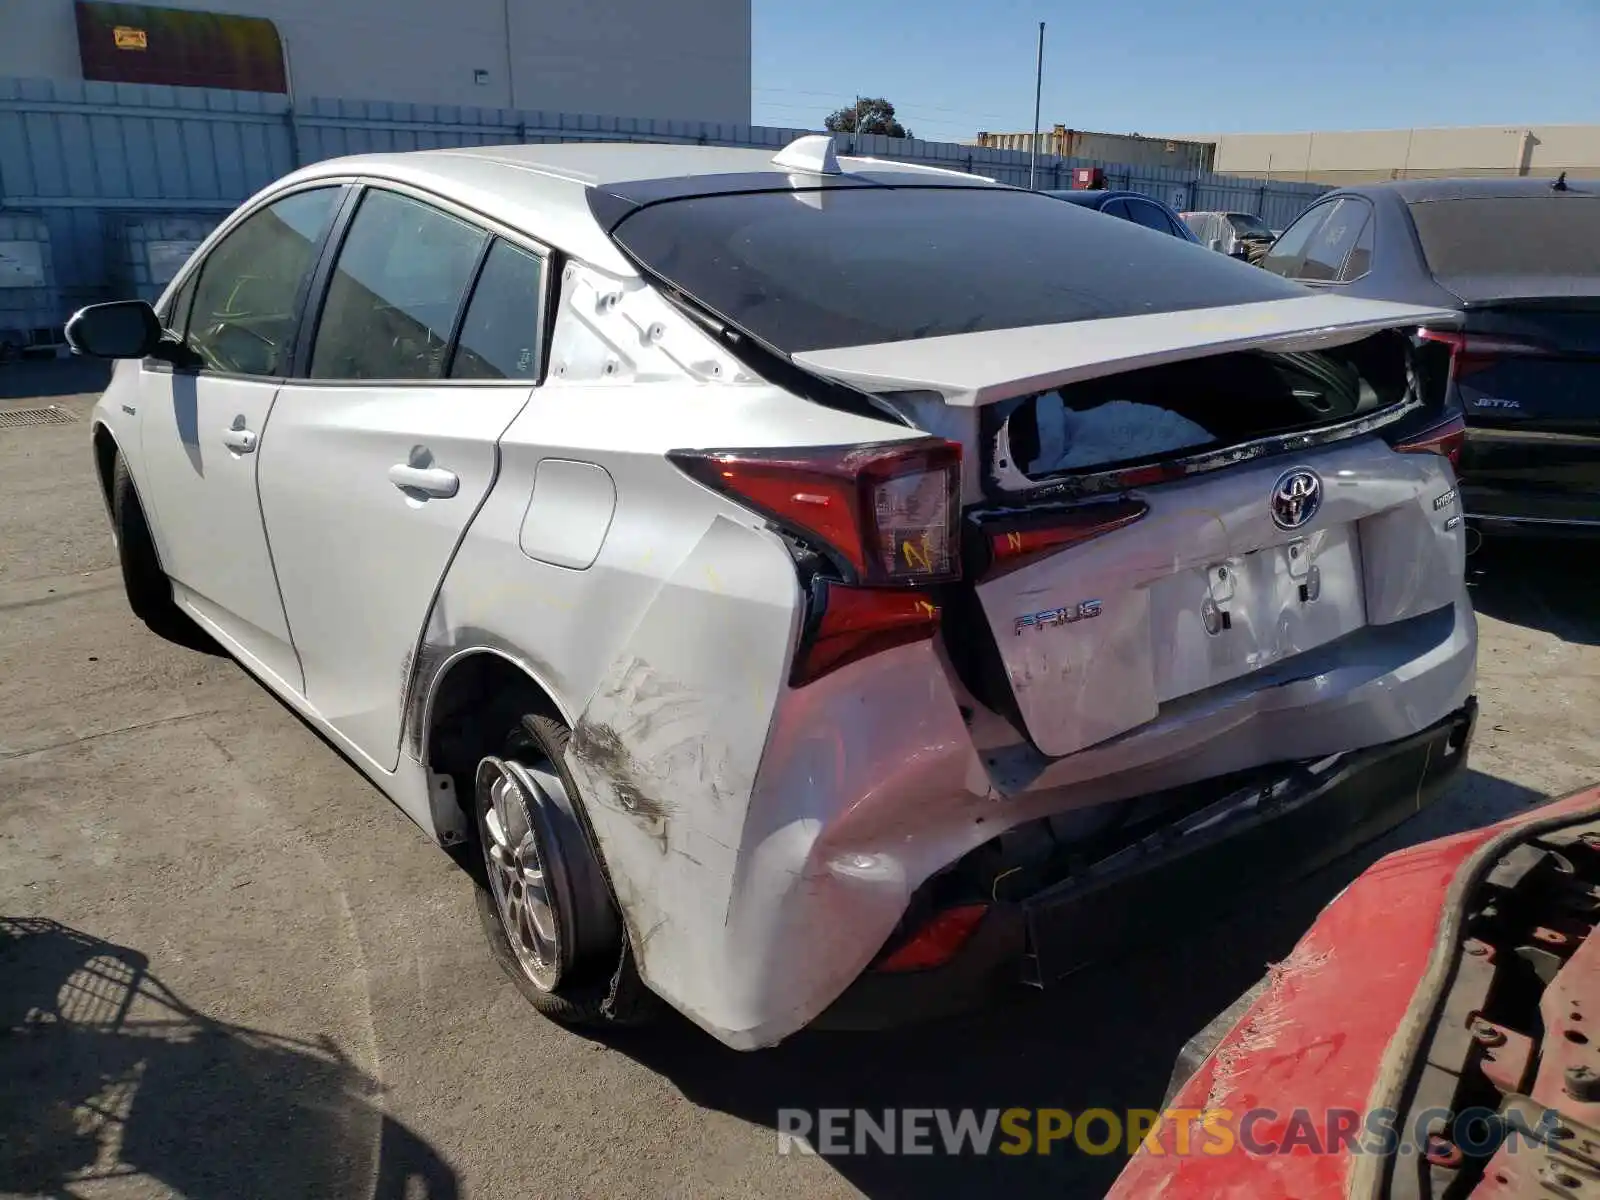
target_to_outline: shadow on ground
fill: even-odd
[[[110,378],[110,363],[74,357],[67,359],[22,359],[0,364],[0,400],[34,399],[98,393],[104,390]]]
[[[125,1178],[140,1194],[152,1183],[192,1200],[301,1196],[373,1196],[385,1200],[452,1200],[459,1193],[455,1173],[428,1145],[380,1111],[375,1084],[328,1042],[297,1041],[209,1018],[185,1004],[149,972],[145,955],[41,918],[0,919],[0,1189],[31,1195],[64,1197],[101,1192],[108,1182]]]
[[[1385,837],[1278,894],[1253,897],[1229,919],[1203,928],[1188,925],[1181,907],[1173,909],[1164,944],[1081,973],[1048,992],[1024,992],[1004,1007],[971,1017],[882,1034],[801,1034],[772,1051],[747,1055],[729,1051],[675,1019],[648,1034],[613,1041],[613,1046],[669,1078],[693,1101],[774,1129],[773,1153],[777,1153],[780,1109],[975,1108],[1156,1109],[1165,1097],[1175,1058],[1187,1040],[1258,981],[1269,963],[1283,959],[1323,907],[1376,858],[1393,849],[1499,819],[1545,799],[1538,793],[1468,770],[1448,796]],[[891,1156],[877,1152],[832,1159],[833,1168],[870,1197],[960,1197],[1000,1193],[1012,1198],[1099,1196],[1125,1163],[1125,1151],[1096,1156],[1058,1145],[1050,1156]]]
[[[1479,612],[1512,624],[1543,630],[1575,645],[1600,645],[1600,604],[1596,600],[1596,589],[1600,582],[1600,569],[1594,565],[1600,540],[1515,539],[1485,539],[1468,560],[1468,579],[1475,608]]]

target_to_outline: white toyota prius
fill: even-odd
[[[767,1047],[809,1024],[859,1027],[944,1012],[1017,982],[1043,986],[1246,887],[1269,887],[1387,828],[1436,796],[1465,761],[1474,721],[1475,622],[1463,584],[1464,536],[1452,465],[1463,427],[1445,403],[1450,362],[1417,329],[1451,314],[1315,292],[1172,237],[974,176],[840,155],[826,136],[778,151],[612,144],[488,147],[337,159],[295,172],[249,200],[205,241],[155,306],[132,300],[84,308],[67,329],[76,351],[118,360],[93,419],[93,445],[132,610],[160,631],[196,622],[476,874],[489,945],[530,1001],[555,1019],[599,1024],[642,1019],[659,997],[731,1047]]]

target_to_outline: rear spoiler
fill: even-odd
[[[1243,350],[1306,351],[1349,343],[1376,331],[1458,319],[1455,311],[1325,294],[1311,294],[1282,300],[989,331],[797,353],[792,361],[809,372],[871,392],[936,391],[952,406],[977,407],[1057,388],[1071,383],[1171,362]]]

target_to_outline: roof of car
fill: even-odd
[[[780,147],[753,149],[653,143],[596,142],[592,143],[520,144],[353,156],[318,162],[271,186],[274,191],[286,183],[357,176],[384,179],[436,193],[598,266],[623,274],[635,273],[591,212],[589,191],[617,192],[625,208],[651,199],[804,186],[890,186],[901,180],[945,186],[1001,187],[990,179],[927,166],[840,155],[841,176],[796,176],[772,164]]]
[[[1407,203],[1470,199],[1514,198],[1550,193],[1556,181],[1548,178],[1507,177],[1461,178],[1401,180],[1339,189],[1342,193],[1375,194],[1389,193],[1396,194]],[[1583,180],[1569,180],[1567,186],[1571,191],[1600,195],[1600,182]]]
[[[1045,190],[1044,194],[1073,203],[1089,206],[1114,198],[1133,197],[1148,199],[1137,192],[1124,189],[1061,189],[1057,190]]]

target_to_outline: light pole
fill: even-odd
[[[1034,120],[1032,138],[1030,146],[1029,175],[1029,189],[1034,191],[1036,184],[1036,164],[1038,149],[1042,89],[1042,69],[1044,45],[1045,22],[1041,21],[1039,27],[1036,75],[1036,95]]]

